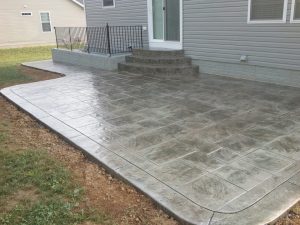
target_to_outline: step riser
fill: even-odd
[[[126,56],[126,62],[129,63],[147,64],[150,65],[191,65],[191,61],[192,62],[190,58],[186,58],[170,59],[166,59],[148,58],[134,57],[130,56]]]
[[[184,52],[183,50],[167,51],[155,51],[149,50],[137,49],[133,49],[132,55],[133,54],[134,56],[147,57],[158,57],[156,58],[163,57],[184,57]]]
[[[161,77],[170,79],[174,78],[176,79],[180,78],[184,78],[184,79],[189,77],[198,76],[199,72],[199,66],[192,66],[192,60],[184,56],[184,50],[159,50],[137,49],[133,49],[133,53],[132,56],[126,56],[126,63],[120,63],[118,68],[120,72],[124,72],[147,75],[155,77]]]
[[[170,75],[168,76],[172,77],[172,75],[191,76],[197,76],[199,73],[199,67],[197,66],[193,66],[186,68],[167,68],[169,67],[163,68],[152,68],[139,66],[135,66],[124,64],[120,63],[122,64],[119,64],[119,71],[133,73],[139,74],[158,75],[164,75],[162,76]]]

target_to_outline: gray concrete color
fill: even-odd
[[[52,57],[53,61],[60,63],[65,63],[80,66],[90,66],[90,67],[113,71],[118,69],[118,64],[122,62],[125,62],[125,57],[130,54],[120,54],[109,56],[110,55],[92,54],[87,53],[77,50],[71,51],[63,49],[58,49],[54,48],[56,49],[52,49]]]
[[[69,66],[46,61],[25,64],[32,67],[60,73],[67,76],[57,79],[29,84],[19,85],[1,90],[3,95],[81,149],[116,175],[129,182],[153,199],[178,219],[189,224],[241,225],[247,224],[251,225],[264,224],[273,220],[300,199],[300,156],[299,152],[300,124],[300,89],[242,80],[206,75],[190,80],[161,79],[143,75],[124,74],[83,67]]]

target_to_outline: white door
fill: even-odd
[[[159,48],[182,49],[182,0],[148,0],[148,13],[149,35],[149,41],[150,47]]]

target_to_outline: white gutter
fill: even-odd
[[[84,4],[81,3],[75,0],[70,0],[75,3],[83,8],[84,8]]]

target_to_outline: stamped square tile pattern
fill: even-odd
[[[191,146],[181,143],[174,139],[160,145],[158,145],[152,148],[148,148],[142,151],[141,154],[143,155],[149,160],[158,164],[166,163],[167,162],[171,160],[173,160],[177,158],[182,157],[188,154],[196,151],[197,149]]]
[[[300,173],[297,173],[299,174],[294,175],[289,181],[294,184],[299,186],[300,188]]]
[[[198,178],[208,172],[205,171],[205,170],[198,167],[192,164],[182,160],[176,160],[178,161],[171,162],[163,165],[163,166],[155,168],[154,170],[150,171],[151,174],[164,182],[168,183],[170,185],[174,186],[179,186],[187,183]]]
[[[217,169],[224,165],[225,163],[215,158],[214,158],[210,155],[197,151],[184,157],[183,159],[192,163],[197,166],[204,168],[208,171],[212,171]]]
[[[261,150],[260,149],[253,152],[246,156],[243,160],[259,168],[265,169],[266,170],[272,173],[272,172],[275,173],[294,163],[294,161],[290,159],[271,153],[267,151]]]
[[[260,142],[259,141],[248,137],[243,135],[241,135],[237,134],[239,135],[234,135],[230,137],[219,142],[218,143],[220,146],[228,148],[235,152],[239,154],[244,154],[252,150],[250,149],[257,148],[260,144]]]
[[[266,172],[265,171],[250,164],[246,163],[242,161],[237,161],[227,165],[226,165],[213,172],[217,175],[246,190],[250,190],[257,185],[262,182],[271,177],[271,174]]]
[[[245,192],[244,190],[224,180],[212,175],[205,175],[194,181],[185,185],[180,186],[178,189],[180,191],[184,194],[189,198],[199,204],[207,208],[213,208],[217,210],[220,205],[223,205]]]
[[[237,153],[228,148],[221,148],[209,154],[212,157],[219,160],[224,162],[226,163],[231,162],[237,159],[240,156]]]
[[[292,159],[300,160],[300,133],[295,133],[280,138],[278,139],[266,146],[266,149],[271,152],[283,155]]]
[[[300,103],[300,89],[208,75],[202,75],[200,79],[187,80],[183,82],[179,80],[152,78],[148,76],[118,73],[70,66],[45,61],[27,64],[37,68],[66,74],[65,77],[53,80],[15,86],[1,90],[2,94],[54,130],[61,134],[141,190],[179,217],[195,224],[208,224],[214,211],[230,213],[236,219],[244,209],[263,212],[265,208],[256,208],[256,202],[269,201],[265,197],[285,182],[295,186],[299,185],[300,135]],[[289,200],[279,194],[277,205]],[[266,211],[265,218],[269,219],[277,213]]]
[[[250,129],[249,129],[243,132],[243,134],[250,137],[250,138],[257,139],[257,140],[267,142],[273,140],[278,137],[284,134],[279,130],[275,131],[271,129],[269,129],[262,127],[255,127]]]

